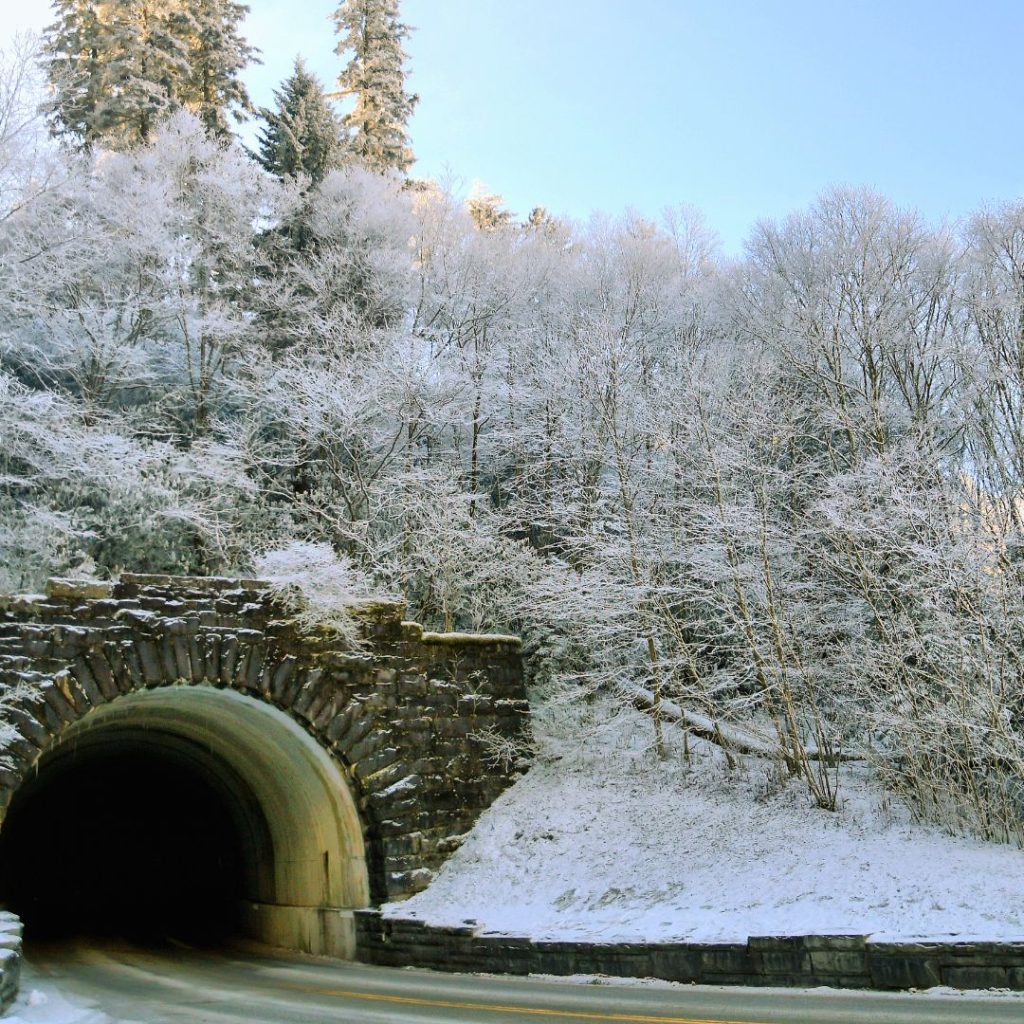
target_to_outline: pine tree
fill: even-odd
[[[55,135],[75,138],[87,147],[101,139],[110,145],[121,148],[146,141],[156,121],[175,108],[175,82],[188,72],[187,45],[182,37],[189,19],[164,0],[132,0],[102,5],[86,0],[55,0],[56,19],[44,34],[44,51],[54,98],[48,108],[51,128]]]
[[[55,21],[45,30],[43,51],[45,62],[54,97],[46,110],[53,135],[75,137],[87,146],[100,136],[97,113],[105,91],[106,70],[104,59],[107,49],[106,31],[96,11],[96,5],[88,0],[54,0]]]
[[[507,226],[512,222],[513,216],[512,212],[505,208],[503,197],[495,193],[489,192],[482,182],[476,180],[467,203],[467,209],[474,224],[480,231],[493,231]]]
[[[89,0],[54,0],[56,19],[44,32],[44,49],[53,98],[48,109],[51,132],[88,148],[96,143],[122,150],[148,141],[156,124],[182,106],[197,112],[209,130],[222,135],[227,131],[225,111],[233,107],[249,109],[248,95],[236,76],[256,55],[236,31],[247,7],[229,0],[118,0],[104,4]]]
[[[259,135],[260,163],[271,173],[283,178],[305,175],[315,184],[319,183],[330,170],[340,165],[344,148],[342,127],[327,98],[319,80],[307,70],[301,58],[297,58],[292,73],[275,93],[276,110],[263,109],[262,116],[267,123]]]
[[[179,9],[163,0],[124,0],[98,8],[106,15],[100,29],[103,44],[101,55],[104,91],[95,108],[95,130],[108,146],[123,149],[148,142],[155,126],[168,114],[179,107],[177,85],[189,71],[187,36],[194,28],[187,11]]]
[[[355,158],[373,171],[396,169],[405,173],[414,160],[407,136],[407,124],[419,97],[405,91],[405,63],[407,56],[402,47],[402,40],[408,36],[410,28],[399,21],[399,0],[343,0],[333,16],[340,39],[335,52],[340,55],[351,53],[350,60],[338,77],[339,97],[354,96],[355,108],[343,118],[345,126],[353,131],[351,147]]]
[[[238,76],[242,70],[252,62],[258,62],[258,51],[247,43],[239,31],[239,25],[249,10],[247,5],[229,0],[193,0],[188,6],[195,25],[190,38],[189,61],[190,70],[187,79],[179,89],[184,105],[198,115],[209,132],[218,135],[228,135],[230,130],[225,114],[229,111],[236,121],[241,121],[252,106],[248,93]]]

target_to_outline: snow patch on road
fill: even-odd
[[[877,787],[865,766],[844,766],[837,814],[815,809],[801,783],[780,778],[772,763],[748,758],[741,769],[729,771],[714,748],[697,743],[693,765],[687,766],[679,754],[659,765],[645,746],[650,720],[628,709],[614,716],[582,750],[546,743],[537,764],[488,810],[430,887],[407,901],[387,905],[384,913],[452,926],[472,921],[485,930],[551,939],[611,941],[743,941],[750,935],[871,934],[875,939],[1024,940],[1024,854],[1016,848],[949,836],[937,829],[914,823],[898,800]]]
[[[10,1012],[9,1016],[4,1017],[4,1024],[110,1024],[111,1019],[102,1012],[82,1006],[71,1001],[52,985],[45,984],[41,987],[35,987],[25,990]]]

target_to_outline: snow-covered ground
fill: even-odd
[[[62,991],[52,980],[43,978],[26,965],[23,975],[21,995],[7,1016],[3,1017],[4,1024],[111,1024],[111,1018],[99,1010],[85,1005]]]
[[[487,930],[551,939],[741,941],[752,935],[863,933],[877,938],[1024,939],[1024,854],[1016,848],[949,836],[936,829],[915,824],[899,802],[873,785],[865,766],[844,769],[837,814],[815,809],[800,782],[781,781],[770,765],[753,761],[731,773],[707,746],[698,746],[695,762],[688,768],[678,755],[660,766],[643,747],[650,725],[638,712],[626,711],[597,731],[581,751],[547,741],[538,763],[494,804],[428,889],[409,900],[387,906],[389,915],[417,917],[439,925],[474,921]]]

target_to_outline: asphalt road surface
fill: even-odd
[[[680,986],[588,984],[390,969],[258,953],[206,952],[183,947],[143,950],[127,946],[78,944],[31,949],[26,989],[56,987],[77,1005],[102,1011],[114,1021],[136,1024],[327,1024],[436,1024],[441,1021],[474,1024],[777,1024],[870,1022],[874,1024],[1024,1022],[1024,999],[1011,996],[978,998],[960,995],[892,994]]]

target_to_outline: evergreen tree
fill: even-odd
[[[74,137],[87,146],[101,139],[114,147],[123,147],[146,142],[156,120],[175,107],[175,82],[188,72],[187,45],[182,37],[190,19],[165,0],[135,0],[101,5],[85,0],[55,0],[56,21],[46,30],[43,44],[54,97],[48,110],[52,132],[57,135]]]
[[[101,135],[96,115],[104,97],[106,74],[105,57],[108,47],[105,28],[98,15],[96,5],[88,0],[54,0],[55,21],[46,29],[43,42],[44,60],[54,98],[46,110],[53,135],[74,137],[88,146]]]
[[[197,114],[210,133],[227,136],[230,130],[225,114],[230,111],[236,121],[241,121],[252,106],[248,93],[238,76],[245,67],[258,60],[258,51],[247,43],[239,31],[239,25],[249,10],[247,5],[229,0],[194,0],[188,5],[195,24],[190,38],[189,73],[181,88],[181,99],[186,107]]]
[[[265,109],[261,112],[267,126],[261,130],[259,141],[259,160],[266,170],[282,178],[295,177],[301,174],[309,177],[314,184],[319,183],[330,170],[340,165],[343,151],[343,131],[338,118],[332,109],[319,80],[307,70],[301,58],[297,58],[292,73],[275,93],[276,111]]]
[[[512,212],[505,208],[503,197],[495,193],[489,192],[481,181],[476,181],[467,202],[467,209],[474,224],[480,231],[491,231],[506,227],[512,222],[513,216]]]
[[[104,91],[95,108],[95,130],[108,146],[124,149],[147,143],[153,130],[163,117],[179,107],[178,84],[189,71],[187,38],[194,28],[188,11],[161,0],[124,0],[120,3],[98,6],[106,18],[100,29],[103,45],[100,55],[103,66]]]
[[[340,55],[352,54],[338,80],[340,97],[354,96],[355,108],[343,118],[345,126],[353,131],[351,147],[356,158],[372,171],[394,169],[405,172],[415,159],[408,142],[406,127],[418,97],[405,91],[405,63],[407,56],[402,47],[402,40],[408,36],[410,28],[399,21],[399,0],[343,0],[333,16],[340,39],[335,51]]]
[[[44,32],[44,49],[53,97],[48,109],[51,132],[87,147],[99,142],[111,148],[125,149],[147,142],[157,122],[184,106],[198,113],[210,132],[226,133],[225,109],[250,107],[248,97],[237,76],[256,54],[238,34],[238,24],[248,8],[231,0],[121,0],[103,4],[90,0],[54,0],[56,19]]]

